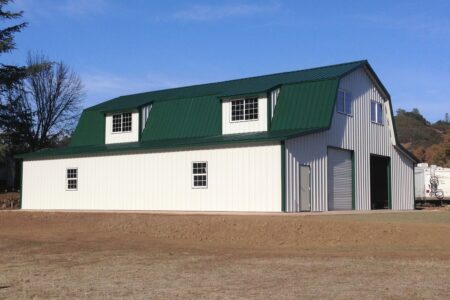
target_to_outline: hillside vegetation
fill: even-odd
[[[446,120],[437,122],[432,124],[423,117],[417,109],[413,109],[410,113],[399,108],[395,117],[397,133],[400,143],[416,156],[421,162],[426,162],[430,164],[434,164],[439,166],[450,167],[450,125],[447,114]]]

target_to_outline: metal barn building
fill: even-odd
[[[401,147],[397,140],[390,96],[366,60],[317,68],[144,93],[119,97],[84,110],[69,146],[61,149],[51,149],[23,155],[22,194],[22,209],[140,210],[235,211],[259,211],[280,212],[387,209],[406,210],[414,208],[414,157]]]

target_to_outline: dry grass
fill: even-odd
[[[11,212],[0,212],[0,298],[156,298],[160,299],[187,298],[270,298],[277,299],[281,298],[386,299],[412,299],[435,298],[448,299],[450,294],[450,212],[420,212],[313,216],[293,215],[205,215],[63,213]]]

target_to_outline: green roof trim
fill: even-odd
[[[16,155],[15,157],[19,159],[39,159],[44,157],[49,159],[54,158],[79,156],[90,155],[99,155],[144,152],[180,148],[195,148],[218,145],[231,145],[260,142],[261,143],[273,142],[278,143],[289,138],[321,131],[317,129],[308,129],[300,131],[295,130],[249,133],[222,135],[206,137],[191,138],[173,139],[154,141],[126,143],[110,144],[97,145],[73,147],[50,149],[46,149],[31,153]]]

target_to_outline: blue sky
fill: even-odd
[[[280,72],[363,59],[367,58],[392,95],[394,109],[401,107],[409,110],[416,107],[431,121],[442,119],[445,112],[450,112],[450,1],[289,1],[285,0],[255,1],[169,1],[43,0],[16,0],[12,7],[25,11],[24,18],[30,25],[16,37],[17,50],[1,57],[3,63],[24,64],[28,51],[41,53],[56,61],[62,60],[72,67],[82,78],[87,92],[86,107],[124,94]]]

